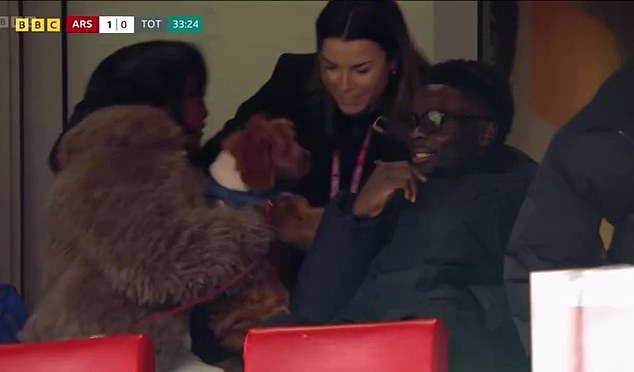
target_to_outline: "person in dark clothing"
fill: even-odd
[[[356,191],[365,183],[377,160],[391,161],[408,159],[398,138],[373,131],[372,126],[383,117],[400,108],[410,107],[416,84],[429,65],[417,51],[410,37],[402,13],[394,0],[363,1],[333,0],[328,2],[316,21],[317,53],[307,54],[283,54],[278,60],[271,78],[251,97],[239,107],[234,118],[228,121],[221,130],[201,148],[199,163],[206,170],[219,153],[223,140],[240,127],[255,113],[264,112],[273,117],[285,117],[294,122],[298,143],[311,152],[312,170],[298,183],[286,186],[283,190],[306,198],[311,206],[323,207],[339,189]],[[303,250],[292,250],[285,281],[289,288],[293,288],[299,266],[304,255]]]
[[[528,156],[504,144],[515,112],[509,84],[488,65],[473,61],[455,60],[432,66],[419,91],[413,107],[415,112],[392,115],[390,123],[396,127],[408,129],[410,161],[380,162],[359,194],[343,190],[327,205],[314,242],[301,269],[291,306],[291,316],[277,319],[267,325],[308,325],[356,322],[394,321],[416,318],[440,318],[449,330],[449,367],[451,372],[474,371],[528,371],[526,358],[509,312],[503,285],[503,260],[505,247],[517,213],[537,166]]]
[[[239,128],[254,114],[264,112],[273,117],[285,117],[294,122],[298,143],[311,152],[312,169],[302,180],[281,190],[305,197],[313,207],[323,207],[338,190],[357,191],[366,181],[378,160],[391,161],[407,159],[409,155],[396,137],[372,131],[372,125],[399,108],[410,107],[415,90],[428,65],[412,42],[402,13],[394,0],[355,1],[351,0],[333,0],[328,2],[316,21],[317,54],[283,54],[278,60],[271,77],[255,94],[239,106],[234,118],[228,121],[221,130],[202,147],[198,163],[205,171],[215,159],[221,148],[222,141]],[[205,325],[205,315],[199,309],[194,315],[192,330],[193,346],[199,355],[210,355],[208,359],[212,363],[215,357],[209,354],[213,341]],[[295,286],[297,272],[305,255],[302,249],[289,249],[287,258],[285,283],[290,289]]]
[[[538,172],[519,213],[509,244],[505,265],[505,279],[512,312],[526,350],[530,355],[530,342],[529,275],[531,271],[589,267],[610,263],[634,264],[634,106],[631,101],[634,96],[634,63],[629,59],[634,48],[634,5],[628,2],[583,2],[582,6],[602,20],[613,31],[625,58],[624,66],[604,82],[592,100],[555,134],[547,150]],[[605,219],[614,226],[613,238],[607,252],[599,233],[601,219]]]
[[[332,197],[331,170],[334,158],[338,160],[341,178],[335,189],[348,189],[356,183],[363,184],[377,160],[401,160],[407,157],[400,146],[384,136],[372,134],[362,168],[361,180],[353,180],[359,152],[373,124],[380,116],[388,114],[398,107],[410,107],[416,84],[428,65],[424,58],[417,52],[410,37],[402,13],[394,0],[367,1],[331,0],[323,10],[316,21],[317,53],[307,54],[283,54],[278,60],[271,78],[250,98],[240,105],[234,118],[228,121],[220,131],[203,146],[199,165],[207,169],[219,152],[222,141],[239,128],[255,113],[264,112],[274,117],[285,117],[295,123],[298,142],[312,153],[313,166],[311,172],[292,191],[307,198],[311,205],[322,206]]]

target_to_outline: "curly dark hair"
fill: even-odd
[[[176,122],[182,123],[182,102],[188,78],[192,78],[198,86],[195,87],[196,93],[203,96],[207,86],[207,72],[204,59],[200,51],[192,44],[179,41],[154,40],[132,44],[117,50],[101,61],[92,74],[88,82],[83,98],[75,107],[67,126],[59,136],[49,155],[49,166],[54,173],[58,171],[57,149],[64,134],[93,112],[101,108],[117,105],[134,104],[155,106],[167,109]]]
[[[515,111],[513,94],[509,81],[493,67],[483,62],[459,59],[442,62],[432,66],[423,80],[423,85],[434,84],[443,84],[458,89],[483,107],[494,120],[497,128],[496,143],[505,143],[511,129]]]

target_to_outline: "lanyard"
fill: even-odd
[[[197,305],[211,301],[215,299],[239,283],[258,266],[258,262],[254,261],[248,261],[244,270],[238,273],[225,282],[214,288],[200,297],[189,302],[167,310],[152,313],[140,319],[132,328],[138,328],[160,320],[165,319],[174,315],[190,309]]]
[[[350,187],[350,191],[355,194],[358,190],[364,165],[373,129],[371,125],[367,132],[357,157],[355,168],[354,168],[352,181]],[[339,151],[335,151],[332,158],[331,173],[330,196],[332,198],[337,194],[340,188],[340,160]]]

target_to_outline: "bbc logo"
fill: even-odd
[[[17,18],[15,22],[15,31],[18,32],[61,32],[61,22],[60,18],[42,18],[30,17],[28,18]]]
[[[17,32],[61,32],[61,18],[41,18],[30,16],[18,17],[20,16],[13,16],[9,18],[8,16],[0,16],[0,28],[13,28]]]

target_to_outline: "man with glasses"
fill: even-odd
[[[507,307],[502,275],[504,250],[515,218],[536,169],[536,163],[520,152],[504,144],[513,119],[513,99],[508,82],[487,65],[472,61],[446,61],[432,67],[417,95],[412,112],[398,114],[386,119],[391,128],[405,134],[411,154],[410,162],[379,163],[358,195],[342,191],[327,206],[315,240],[302,267],[291,307],[293,321],[281,319],[280,323],[309,324],[386,321],[419,318],[441,318],[448,329],[450,372],[470,371],[528,371],[527,361]]]

